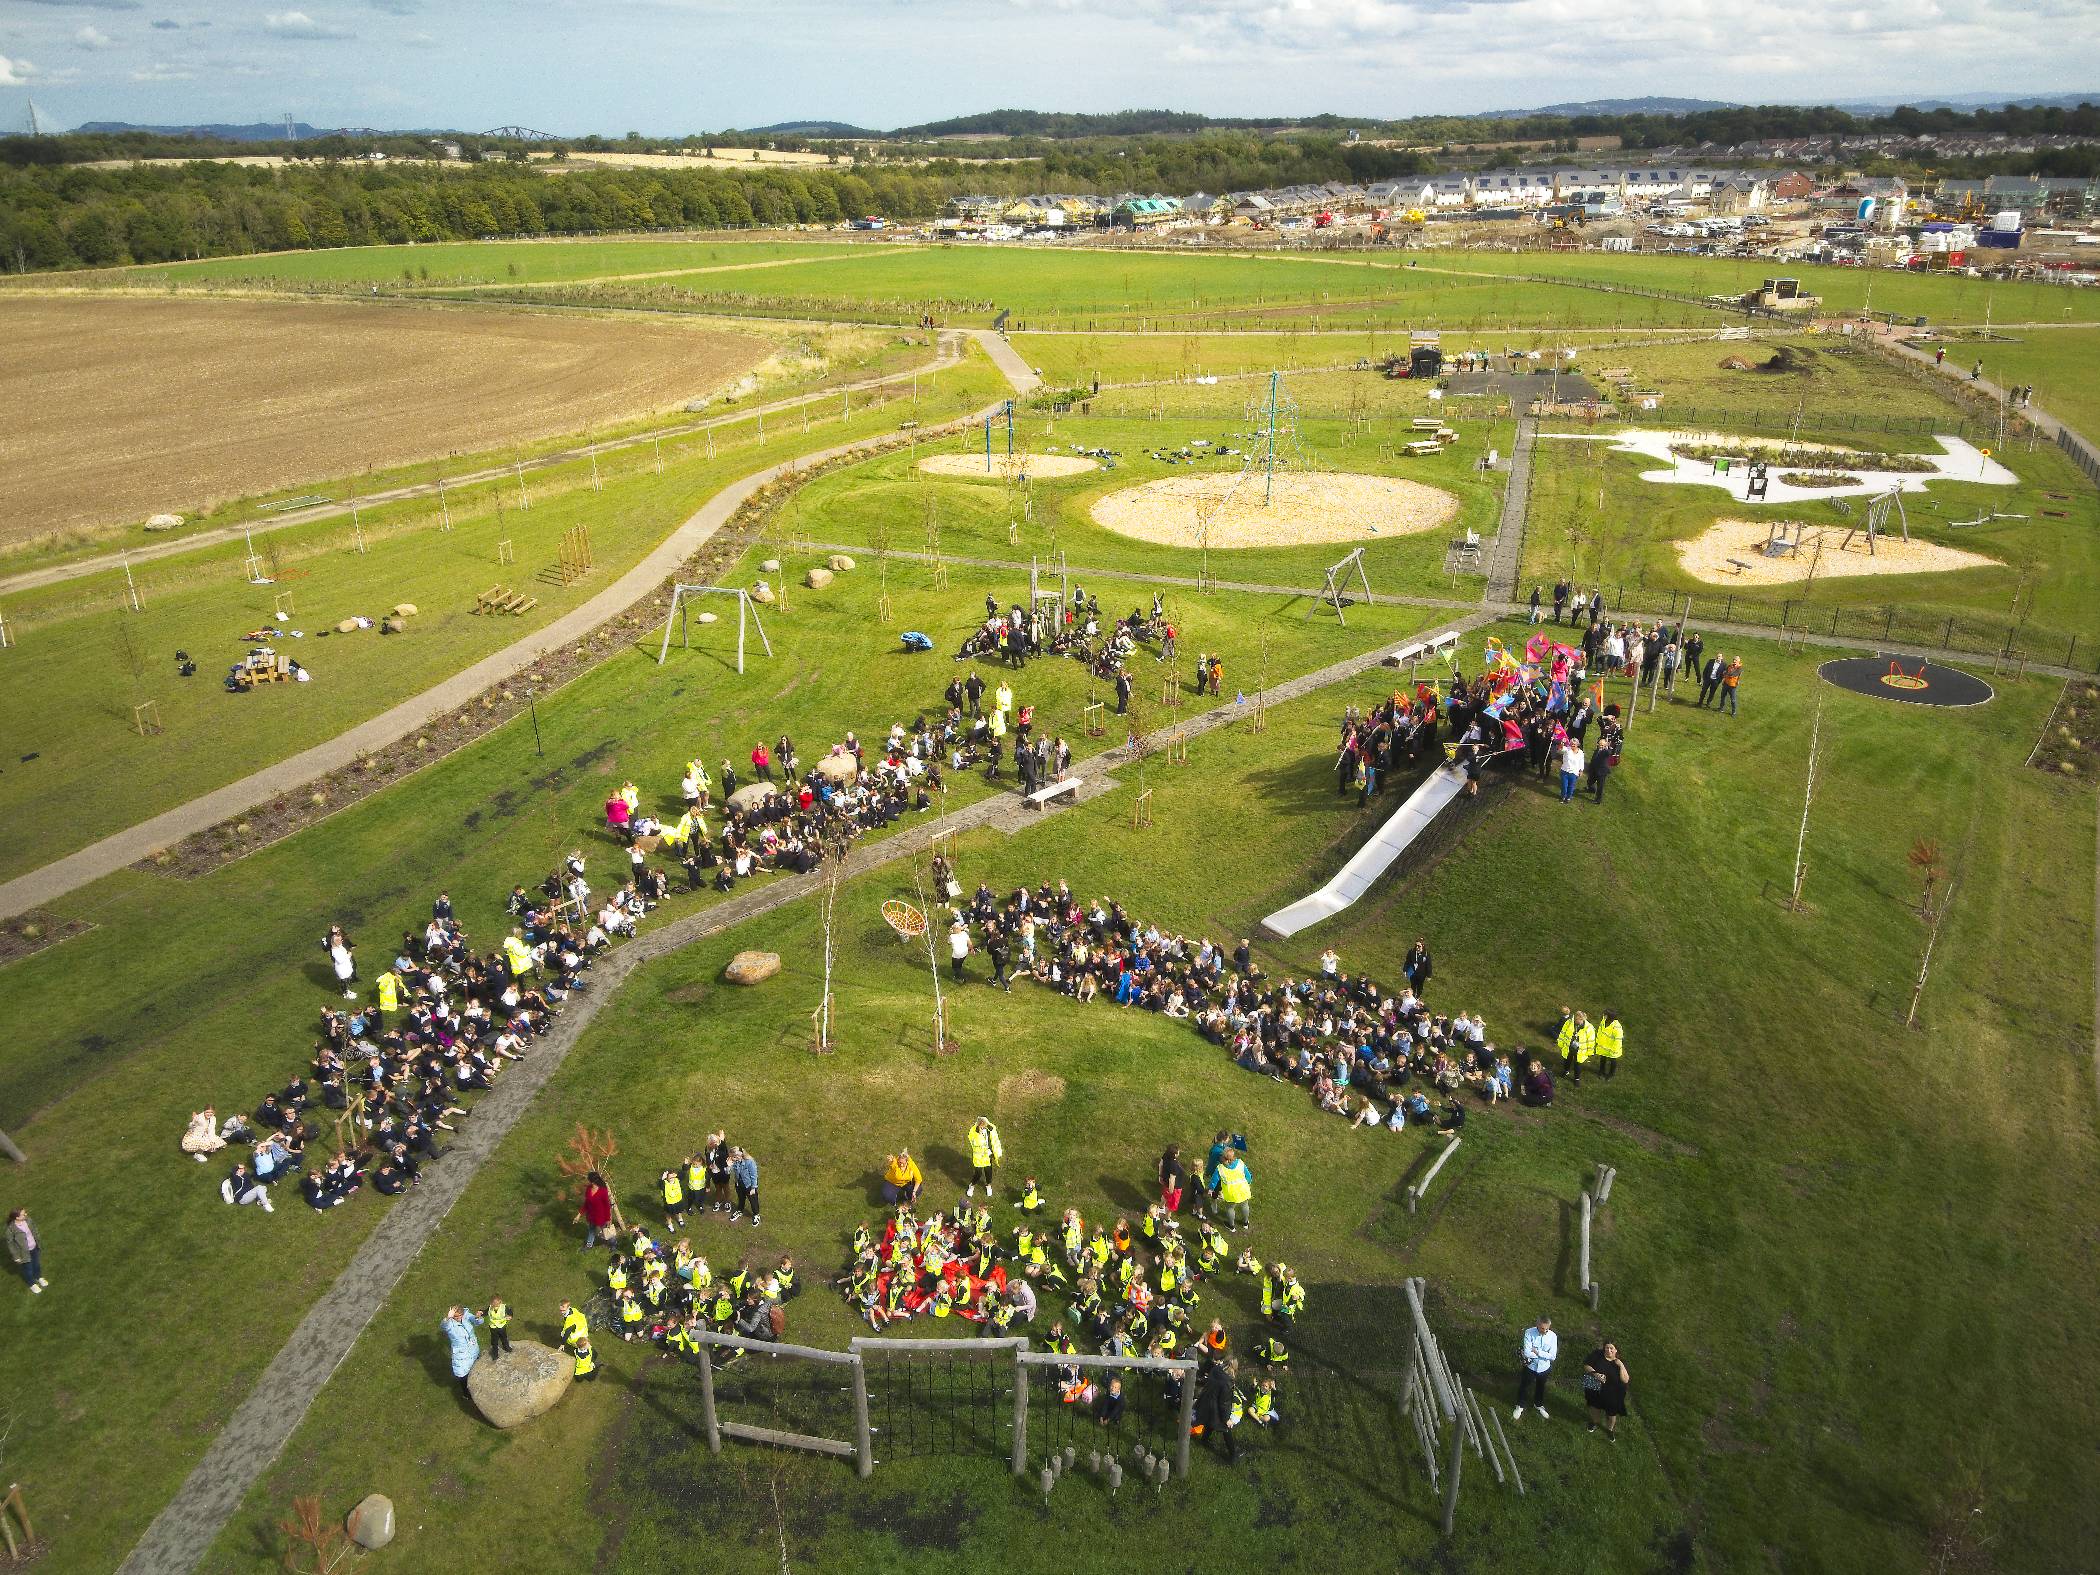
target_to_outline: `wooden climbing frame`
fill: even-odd
[[[153,700],[147,700],[134,705],[134,727],[141,737],[162,733],[164,729],[157,702]]]
[[[557,562],[553,567],[555,575],[561,584],[566,586],[590,574],[594,570],[594,565],[588,525],[578,525],[564,534],[559,550]]]
[[[519,615],[534,609],[538,599],[511,590],[503,584],[499,583],[476,597],[471,613]]]

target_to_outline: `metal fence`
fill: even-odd
[[[2056,443],[2088,479],[2100,486],[2100,452],[2081,437],[2067,428],[2059,426],[2056,435]]]
[[[1603,587],[1608,613],[1660,617],[1663,621],[1749,625],[1787,635],[1838,640],[1865,645],[1900,646],[1986,658],[2006,664],[2032,663],[2100,673],[2100,642],[2075,633],[2025,623],[1888,604],[1838,604],[1806,598],[1779,598],[1712,591],[1693,594],[1620,585]]]

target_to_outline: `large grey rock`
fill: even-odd
[[[857,779],[857,767],[853,756],[845,754],[826,755],[814,767],[818,774],[836,786],[850,786]]]
[[[834,572],[850,572],[856,567],[855,561],[851,556],[843,554],[834,554],[827,560],[828,566]]]
[[[395,605],[392,610],[395,616],[404,618],[416,616],[419,610],[416,604],[408,602],[404,602]]]
[[[148,518],[143,527],[146,531],[158,533],[177,529],[185,522],[182,515],[169,513],[158,513]]]
[[[346,1519],[346,1529],[352,1541],[369,1551],[386,1547],[394,1538],[396,1530],[394,1506],[386,1495],[375,1493],[368,1495],[355,1506]]]
[[[738,788],[727,800],[730,809],[748,813],[760,807],[776,795],[778,790],[771,784],[763,782],[753,782]]]
[[[486,1357],[475,1364],[468,1377],[468,1393],[479,1411],[493,1426],[506,1429],[517,1427],[551,1409],[567,1392],[573,1380],[573,1359],[536,1341],[518,1339],[502,1358]]]
[[[696,615],[696,621],[703,625],[710,625],[718,622],[718,615],[712,612],[702,612]]]
[[[782,568],[781,561],[777,558],[766,558],[760,565],[762,572],[769,574],[778,574]]]
[[[804,578],[806,586],[812,589],[820,589],[829,585],[834,577],[832,571],[823,567],[813,566],[806,573]]]
[[[777,596],[770,585],[761,580],[757,582],[749,594],[752,601],[761,604],[769,605],[775,602]]]
[[[724,977],[730,983],[745,986],[754,986],[778,973],[781,967],[780,957],[775,953],[749,950],[738,953],[726,967]]]

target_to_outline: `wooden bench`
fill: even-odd
[[[1410,456],[1422,457],[1431,456],[1442,452],[1443,445],[1433,439],[1407,443],[1401,451]]]
[[[1080,780],[1077,776],[1070,776],[1026,795],[1026,802],[1039,810],[1047,807],[1052,800],[1064,795],[1076,795]]]
[[[1410,419],[1410,426],[1412,430],[1434,432],[1441,430],[1443,424],[1440,418],[1434,417],[1419,417]]]

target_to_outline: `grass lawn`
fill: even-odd
[[[2014,488],[1944,481],[1904,500],[1913,537],[1996,557],[2004,566],[1927,574],[1823,576],[1813,585],[1735,587],[1695,578],[1682,567],[1673,545],[1723,518],[1801,520],[1842,529],[1844,521],[1824,503],[1742,506],[1717,488],[1657,485],[1639,479],[1653,462],[1599,443],[1550,439],[1538,444],[1521,578],[1547,584],[1571,567],[1583,584],[1602,583],[1610,599],[1623,589],[1627,608],[1674,610],[1683,592],[1712,617],[1776,621],[1783,604],[1792,604],[1794,624],[1827,633],[1831,616],[1853,637],[1941,642],[1953,618],[1956,649],[1998,651],[2012,632],[2016,650],[2042,661],[2091,665],[2100,624],[2089,588],[2100,573],[2100,499],[2057,449],[2045,444],[1996,455],[2023,480]],[[1991,509],[2030,517],[1956,529]]]
[[[6,597],[3,609],[19,643],[5,653],[13,682],[0,702],[0,723],[19,745],[0,777],[0,873],[15,874],[335,735],[514,641],[605,588],[726,482],[800,452],[896,430],[909,388],[896,384],[889,404],[824,405],[774,418],[761,443],[755,419],[667,443],[660,477],[652,446],[638,447],[598,461],[602,490],[592,490],[589,459],[530,474],[524,485],[534,506],[522,510],[515,480],[451,492],[452,531],[442,531],[436,500],[415,499],[363,512],[366,552],[357,552],[348,520],[288,528],[259,539],[278,583],[254,586],[241,575],[247,547],[240,541],[152,562],[134,570],[145,611],[122,612],[123,570],[109,571]],[[294,596],[292,626],[308,637],[277,644],[315,672],[315,681],[228,695],[219,680],[251,646],[241,636],[271,621],[280,589]],[[928,424],[989,403],[1007,385],[979,352],[920,403]],[[565,587],[549,576],[565,531],[588,525],[596,572]],[[406,634],[319,634],[354,614],[376,618],[401,601],[421,609]],[[530,614],[508,618],[473,614],[474,597],[500,583],[539,600]],[[134,703],[156,700],[166,731],[143,737],[132,728]],[[194,678],[177,678],[174,652],[187,650],[199,668]],[[511,541],[515,562],[498,562],[500,540]]]
[[[1120,456],[1115,469],[1031,483],[1028,519],[1017,523],[1003,482],[922,475],[910,454],[885,457],[824,477],[799,493],[782,515],[781,530],[812,541],[872,546],[884,530],[893,551],[925,551],[925,510],[934,509],[943,554],[1013,560],[1063,551],[1075,571],[1099,568],[1195,577],[1203,564],[1199,550],[1140,542],[1094,523],[1089,507],[1104,495],[1190,469],[1150,457],[1199,437],[1245,449],[1253,441],[1244,411],[1255,385],[1235,384],[1216,387],[1126,391],[1103,401],[1135,410],[1159,402],[1162,419],[1025,415],[1016,424],[1016,443],[1037,452],[1074,445],[1111,450]],[[1318,587],[1324,570],[1355,545],[1363,545],[1373,591],[1476,598],[1480,588],[1474,580],[1452,581],[1442,572],[1447,543],[1470,528],[1493,534],[1505,477],[1473,468],[1488,447],[1510,448],[1511,423],[1452,414],[1462,438],[1439,456],[1416,458],[1387,454],[1414,396],[1386,392],[1408,386],[1341,373],[1381,408],[1381,418],[1369,432],[1356,432],[1344,422],[1312,419],[1300,424],[1300,446],[1315,468],[1400,476],[1443,489],[1458,498],[1461,511],[1447,527],[1390,539],[1212,552],[1211,571],[1225,581]],[[1228,477],[1242,462],[1231,459],[1196,462],[1203,472]],[[1110,609],[1125,593],[1091,586]],[[1182,412],[1212,406],[1210,419]],[[959,438],[945,445],[963,453],[971,448]]]
[[[1627,1074],[1568,1093],[1550,1115],[1478,1111],[1424,1215],[1405,1213],[1400,1187],[1434,1140],[1350,1131],[1292,1088],[1251,1079],[1180,1027],[1034,991],[956,995],[957,1057],[926,1057],[924,966],[875,917],[895,872],[851,883],[841,897],[839,1055],[805,1058],[815,915],[789,910],[650,966],[600,1020],[392,1300],[212,1554],[219,1568],[263,1568],[289,1497],[313,1491],[335,1512],[373,1488],[392,1495],[419,1564],[483,1569],[530,1542],[548,1560],[650,1570],[717,1547],[806,1567],[1120,1568],[1129,1554],[1183,1568],[1227,1556],[1286,1566],[1381,1546],[1404,1565],[1434,1553],[1433,1499],[1395,1426],[1397,1279],[1423,1273],[1453,1361],[1489,1402],[1505,1405],[1517,1329],[1548,1310],[1576,1360],[1600,1330],[1620,1341],[1634,1374],[1634,1413],[1616,1450],[1578,1430],[1565,1381],[1552,1421],[1514,1430],[1529,1497],[1519,1500],[1472,1467],[1449,1560],[1458,1568],[1913,1567],[1978,1504],[2003,1568],[2064,1568],[2100,1533],[2091,1458],[2061,1445],[2094,1426],[2092,1394],[2058,1379],[2095,1297],[2075,1247],[2100,1160],[2091,1125],[2091,793],[2020,768],[2053,686],[2012,682],[1987,709],[1952,717],[1826,692],[1824,776],[1809,840],[1808,912],[1781,908],[1815,685],[1812,660],[1754,645],[1740,721],[1675,706],[1636,718],[1628,765],[1602,808],[1519,787],[1437,863],[1383,883],[1355,913],[1263,954],[1271,967],[1302,972],[1332,942],[1348,967],[1390,978],[1415,933],[1438,948],[1437,999],[1483,1007],[1498,1041],[1537,1044],[1562,1001],[1616,1006],[1629,1022]],[[606,1380],[565,1400],[560,1422],[497,1435],[464,1413],[444,1382],[435,1318],[448,1301],[507,1294],[529,1336],[548,1336],[554,1303],[592,1285],[548,1190],[553,1158],[576,1120],[615,1129],[628,1188],[720,1124],[766,1164],[764,1228],[698,1224],[694,1243],[717,1264],[793,1251],[809,1288],[791,1316],[794,1338],[840,1346],[856,1325],[820,1285],[872,1203],[873,1167],[898,1142],[916,1146],[942,1199],[961,1182],[960,1132],[981,1111],[1001,1123],[1011,1181],[1032,1170],[1055,1205],[1121,1211],[1140,1200],[1158,1147],[1232,1125],[1254,1145],[1258,1252],[1290,1257],[1312,1292],[1284,1402],[1294,1421],[1233,1471],[1207,1459],[1163,1500],[1112,1504],[1081,1478],[1050,1501],[1006,1478],[996,1436],[971,1458],[886,1458],[866,1485],[834,1463],[698,1442],[693,1375],[614,1341],[600,1344]],[[1155,825],[1132,831],[1129,788],[1007,840],[980,833],[960,850],[964,883],[1066,878],[1160,923],[1228,938],[1320,878],[1373,824],[1327,785],[1335,692],[1273,712],[1271,730],[1206,738],[1189,769],[1152,768]],[[1917,836],[1940,838],[1960,886],[1916,1032],[1899,1025],[1922,940],[1905,853]],[[1570,1204],[1595,1161],[1621,1168],[1597,1244],[1606,1320],[1593,1320],[1573,1291]],[[717,983],[728,954],[754,944],[783,952],[782,979],[748,994]],[[728,1414],[767,1421],[773,1394],[753,1376],[725,1391]],[[1255,1311],[1241,1279],[1205,1298],[1245,1338]]]
[[[2100,431],[2100,334],[2089,327],[2054,330],[2026,330],[2011,338],[1994,335],[1987,340],[1961,339],[1950,346],[1949,359],[1966,368],[1979,359],[1984,363],[1985,376],[2002,387],[2032,385],[2035,402],[2092,442]]]
[[[1016,580],[953,570],[947,591],[933,591],[924,570],[891,575],[896,627],[874,622],[871,576],[843,576],[835,595],[801,592],[767,621],[778,655],[737,681],[724,644],[675,657],[664,671],[640,651],[606,663],[540,703],[541,755],[524,718],[285,841],[191,883],[127,870],[65,899],[59,910],[97,927],[5,970],[9,1020],[21,1024],[0,1061],[0,1124],[34,1157],[11,1193],[47,1233],[51,1295],[8,1299],[0,1324],[19,1358],[21,1412],[54,1420],[12,1440],[10,1465],[35,1485],[39,1529],[62,1543],[54,1568],[110,1568],[194,1463],[215,1427],[380,1215],[373,1198],[319,1219],[289,1206],[272,1219],[219,1204],[216,1171],[183,1162],[174,1145],[192,1108],[249,1108],[305,1060],[327,981],[314,972],[316,929],[338,919],[375,946],[426,916],[431,895],[448,888],[472,936],[500,936],[504,894],[579,845],[603,871],[616,852],[594,829],[606,792],[631,775],[654,804],[669,804],[684,759],[746,755],[753,739],[789,731],[808,756],[850,727],[866,739],[934,704],[957,667],[941,655],[910,658],[897,649],[896,628],[959,635],[987,590],[1016,595]],[[1425,627],[1432,615],[1406,608],[1368,607],[1345,628],[1307,620],[1276,598],[1223,596],[1184,609],[1186,637],[1250,669],[1257,626],[1267,623],[1278,680]],[[109,1265],[123,1264],[133,1308],[171,1360],[117,1366],[77,1332],[99,1306]],[[1059,661],[1029,667],[1018,690],[1084,756],[1099,746],[1077,724],[1089,690],[1079,663]],[[106,1473],[106,1445],[142,1407],[177,1421],[134,1438],[125,1473]],[[991,790],[968,774],[954,780],[953,808]],[[711,893],[674,899],[663,918],[715,900]],[[142,1195],[144,1175],[167,1183]]]
[[[692,268],[732,268],[786,260],[823,259],[848,242],[791,242],[743,239],[727,232],[701,240],[660,239],[438,243],[410,246],[376,246],[224,258],[106,271],[85,276],[91,284],[149,281],[236,283],[270,286],[425,283],[432,285],[557,282]]]
[[[2008,282],[1890,269],[1845,267],[1811,262],[1605,253],[1469,253],[1425,254],[1421,266],[1475,273],[1514,273],[1706,294],[1739,295],[1778,275],[1797,277],[1831,315],[1867,310],[1927,316],[1933,323],[1982,323],[1988,313],[1996,323],[2100,322],[2100,300],[2092,291],[2043,282]]]

